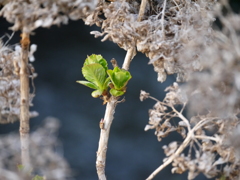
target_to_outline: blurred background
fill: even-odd
[[[34,82],[36,87],[36,96],[33,101],[34,105],[31,109],[38,112],[39,116],[31,119],[31,131],[36,130],[43,122],[44,118],[51,116],[59,119],[61,126],[58,134],[58,138],[62,145],[63,156],[68,162],[74,173],[73,180],[98,180],[95,167],[96,155],[100,131],[99,126],[100,119],[103,118],[105,111],[105,106],[99,98],[95,99],[91,97],[92,90],[82,85],[76,83],[76,80],[83,80],[81,69],[84,61],[88,55],[95,54],[101,54],[108,62],[111,68],[110,59],[115,58],[120,66],[122,65],[126,52],[111,42],[101,42],[101,38],[95,39],[89,32],[93,30],[99,30],[99,28],[94,26],[90,27],[85,25],[82,21],[72,21],[67,25],[59,27],[54,26],[49,29],[38,29],[31,37],[31,43],[38,45],[35,55],[36,60],[33,64],[38,75]],[[154,134],[154,130],[144,131],[144,127],[148,122],[148,110],[152,108],[155,102],[149,99],[142,102],[139,99],[140,90],[144,90],[161,101],[165,95],[164,89],[174,82],[175,76],[168,76],[167,80],[163,83],[157,82],[157,73],[154,72],[152,65],[148,65],[148,59],[144,55],[139,53],[134,58],[130,66],[130,71],[133,77],[129,82],[127,92],[125,96],[126,101],[117,105],[111,130],[107,154],[106,174],[108,179],[121,180],[138,180],[145,179],[161,164],[164,157],[162,146],[174,140],[182,140],[179,135],[173,134],[159,142]],[[183,175],[171,174],[171,166],[169,166],[158,174],[155,179],[183,180],[187,179],[186,173]],[[10,132],[18,132],[19,122],[12,124],[0,125],[0,134],[6,134]],[[12,32],[8,30],[9,24],[0,18],[0,37],[7,33],[11,34]],[[20,35],[17,31],[9,44],[19,43]],[[236,0],[231,2],[234,9],[239,12],[240,2]],[[201,175],[196,179],[201,180],[207,179]]]

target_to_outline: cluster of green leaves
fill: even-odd
[[[108,68],[108,64],[106,60],[100,55],[96,55],[94,54],[92,55],[87,57],[82,68],[82,72],[84,77],[87,81],[77,81],[77,82],[95,90],[91,93],[93,97],[105,96],[110,92],[110,94],[117,97],[123,95],[126,91],[126,86],[128,82],[131,78],[132,77],[129,71],[127,71],[118,67],[116,67],[112,70]],[[108,91],[109,87],[111,91]]]

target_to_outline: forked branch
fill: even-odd
[[[207,119],[203,119],[200,121],[192,128],[191,127],[188,120],[179,112],[173,107],[175,106],[171,106],[171,107],[173,110],[178,116],[178,117],[186,123],[188,129],[188,133],[186,138],[185,139],[175,152],[170,156],[168,157],[166,161],[155,170],[146,180],[151,180],[162,170],[167,166],[173,162],[175,158],[179,156],[184,150],[192,141],[196,141],[196,139],[206,139],[218,142],[220,140],[217,138],[206,136],[201,136],[195,135],[195,132],[200,129],[205,125],[212,121],[215,118]]]

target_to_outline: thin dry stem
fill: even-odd
[[[176,157],[186,148],[192,139],[192,136],[194,131],[192,129],[188,134],[188,135],[184,141],[179,147],[176,152],[167,159],[167,161],[166,161],[153,172],[146,180],[152,180],[158,173],[172,162],[175,158]]]
[[[120,101],[118,101],[118,98],[117,98],[113,96],[112,95],[107,104],[104,119],[102,123],[104,123],[103,124],[100,129],[101,129],[99,143],[97,154],[96,165],[97,172],[99,180],[106,180],[105,170],[106,162],[106,155],[108,143],[109,135],[110,130],[112,122],[114,118],[115,109],[117,104],[118,103],[123,101],[124,99]],[[135,49],[134,48],[130,48],[132,49],[129,49],[126,55],[122,68],[126,70],[130,69],[129,68],[130,63],[133,58],[134,54],[133,54]]]
[[[208,136],[195,135],[195,138],[200,139],[206,139],[211,140],[217,142],[219,142],[219,139],[214,137]]]
[[[183,142],[176,151],[176,152],[171,155],[166,161],[153,172],[146,180],[151,180],[162,170],[171,163],[172,163],[173,160],[180,155],[183,151],[189,144],[192,140],[196,140],[196,138],[203,139],[208,139],[216,141],[218,140],[216,138],[212,138],[207,136],[197,136],[193,133],[203,126],[211,121],[212,121],[212,119],[208,120],[204,119],[200,121],[191,129],[190,127],[190,129],[187,136]],[[186,118],[181,114],[174,108],[173,110],[178,114],[179,118],[180,118],[186,122],[186,121],[188,122],[187,118]]]
[[[97,173],[100,180],[106,180],[105,172],[106,158],[107,147],[109,136],[110,129],[114,116],[115,109],[116,105],[117,99],[112,96],[107,105],[103,122],[103,126],[101,129],[99,143],[97,154],[97,158],[96,163]]]
[[[161,21],[162,29],[162,33],[165,40],[165,34],[164,21],[165,12],[166,6],[166,0],[164,0],[163,8],[162,13]]]
[[[30,42],[29,38],[29,34],[25,33],[22,33],[21,45],[22,47],[21,61],[20,74],[20,100],[21,98],[20,107],[20,126],[19,133],[20,131],[21,151],[21,156],[22,164],[27,171],[30,167],[29,146],[29,96],[29,82],[28,61],[28,55]]]
[[[189,122],[188,119],[185,118],[182,114],[182,113],[177,111],[173,105],[171,107],[173,111],[177,114],[180,119],[182,119],[186,124],[189,132],[191,129],[191,127]],[[181,109],[181,111],[182,111],[182,110]]]
[[[145,10],[147,2],[147,0],[142,0],[141,3],[139,12],[138,17],[138,18],[139,23],[142,19],[144,15]]]
[[[134,56],[135,51],[135,47],[131,47],[127,52],[127,54],[126,54],[122,68],[123,69],[128,70],[130,66],[130,63]]]
[[[171,163],[172,163],[173,160],[187,147],[193,138],[194,134],[195,128],[191,129],[189,122],[184,116],[175,109],[173,105],[171,107],[176,114],[177,112],[178,117],[182,119],[187,125],[189,131],[187,136],[183,142],[176,151],[175,153],[170,156],[167,160],[168,161],[166,161],[154,171],[146,180],[151,180],[162,170]],[[158,101],[159,102],[158,100],[152,97],[151,98]]]

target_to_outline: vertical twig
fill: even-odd
[[[130,63],[134,56],[135,56],[134,52],[135,54],[135,47],[131,47],[127,52],[126,56],[125,57],[124,62],[122,66],[122,69],[128,70],[130,66]]]
[[[25,170],[28,170],[30,167],[29,146],[29,95],[29,82],[28,61],[28,57],[30,41],[29,38],[29,34],[25,33],[22,33],[21,38],[22,36],[21,43],[22,50],[21,54],[21,58],[20,77],[20,126],[19,133],[20,131],[21,151],[21,160]]]
[[[164,0],[163,8],[162,12],[161,23],[162,29],[163,39],[165,39],[165,33],[164,20],[165,13],[166,5],[166,0]]]
[[[118,98],[117,98],[113,96],[112,95],[107,104],[104,118],[103,123],[101,120],[101,129],[99,143],[97,154],[96,165],[97,172],[99,180],[106,180],[105,170],[106,162],[106,155],[108,143],[109,135],[110,130],[112,122],[114,118],[115,109],[118,102],[119,104]],[[133,58],[134,54],[134,48],[130,48],[127,53],[122,67],[123,69],[128,70],[129,68],[130,63]]]
[[[117,99],[112,96],[108,103],[107,104],[104,119],[103,126],[101,129],[99,143],[97,154],[97,158],[96,163],[97,173],[100,180],[106,180],[105,172],[106,158],[107,146],[108,144],[109,134],[111,126],[114,116],[115,109],[117,101]]]
[[[138,18],[139,23],[142,19],[144,15],[145,10],[147,2],[147,0],[142,0],[141,3],[139,12],[138,17]]]

